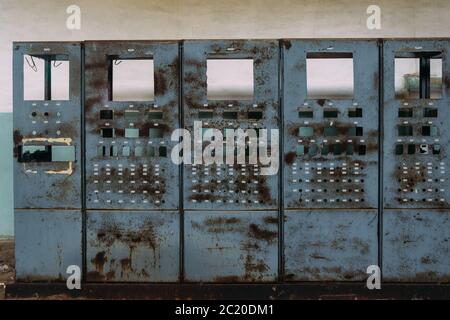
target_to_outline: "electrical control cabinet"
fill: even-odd
[[[177,281],[179,276],[179,172],[179,167],[171,161],[170,153],[175,143],[171,138],[172,131],[179,127],[179,48],[178,42],[131,42],[86,42],[85,47],[85,83],[86,159],[87,257],[87,281],[132,281],[136,282],[155,281]]]
[[[83,282],[144,282],[279,283],[306,281],[341,281],[366,282],[368,266],[380,266],[384,282],[447,282],[450,274],[449,241],[448,118],[449,82],[448,39],[420,40],[284,39],[274,40],[97,41],[73,42],[17,42],[13,43],[14,179],[16,274],[17,281],[66,281],[68,266],[79,266]]]
[[[218,129],[222,134],[224,141],[237,129],[247,130],[252,129],[258,136],[258,142],[263,133],[268,139],[268,143],[273,142],[278,144],[278,139],[270,140],[270,129],[279,129],[278,61],[280,56],[277,41],[250,40],[246,41],[209,41],[185,41],[183,49],[183,99],[184,127],[194,133],[194,123],[202,123],[203,135],[211,128]],[[237,148],[231,149],[229,144],[224,147],[224,164],[210,164],[203,162],[184,165],[184,201],[186,210],[208,210],[213,209],[233,210],[278,209],[278,173],[263,175],[261,171],[263,165],[260,161],[260,156],[253,164],[246,160],[244,164],[238,163]],[[233,67],[227,63],[239,61],[250,63],[251,88],[248,96],[238,92],[237,97],[230,95],[218,96],[213,94],[212,74],[207,74],[218,61],[224,63],[221,70],[227,77],[227,69]],[[245,145],[245,157],[250,156],[250,139]],[[225,157],[230,154],[235,156],[231,164],[226,163]],[[240,78],[230,78],[229,81],[238,82]],[[268,129],[265,134],[259,129]]]
[[[449,210],[448,147],[450,137],[448,128],[450,119],[449,104],[450,95],[448,79],[450,72],[448,53],[450,42],[446,40],[415,40],[405,41],[389,40],[384,42],[384,107],[383,198],[383,273],[386,280],[395,281],[426,282],[447,281],[450,274],[450,264],[448,239]]]
[[[80,43],[26,43],[18,42],[13,44],[13,63],[14,153],[14,193],[16,249],[17,265],[16,277],[18,281],[33,279],[57,280],[62,278],[66,271],[66,262],[82,264],[82,232],[81,228],[82,212],[82,147],[81,143],[82,101],[82,90],[81,85],[82,51]],[[58,236],[64,231],[72,236]]]
[[[284,121],[283,144],[283,196],[285,249],[284,254],[286,278],[290,280],[327,280],[354,281],[366,278],[365,270],[369,264],[377,264],[378,258],[378,204],[379,150],[378,145],[379,121],[379,46],[375,40],[283,40],[283,117]]]
[[[193,148],[200,147],[203,157],[194,157],[192,163],[184,165],[183,183],[185,218],[185,276],[188,281],[233,282],[273,281],[277,278],[278,258],[278,232],[277,223],[278,219],[279,191],[278,187],[279,175],[278,165],[279,154],[272,154],[275,158],[271,165],[276,165],[276,171],[268,174],[269,166],[261,161],[261,156],[266,152],[271,152],[270,144],[278,153],[279,137],[271,135],[272,129],[278,130],[280,126],[279,81],[278,73],[279,49],[277,41],[269,40],[208,40],[204,41],[185,41],[183,45],[183,110],[184,128],[193,133]],[[208,146],[209,141],[219,142],[223,146],[221,163],[213,162],[220,151],[216,149],[209,153]],[[227,81],[239,89],[228,90],[225,83],[223,92],[215,92],[217,81]],[[241,143],[234,135],[239,128],[249,135]],[[219,130],[220,136],[209,137],[207,131],[212,128]],[[262,146],[266,147],[264,152],[252,148]],[[244,164],[238,160],[241,153],[245,158]],[[266,234],[270,235],[266,242],[260,236]],[[249,160],[252,154],[256,156],[253,162]],[[201,132],[195,136],[199,124]],[[238,144],[246,149],[238,150]],[[227,156],[233,160],[227,163]],[[253,210],[268,210],[263,212]]]

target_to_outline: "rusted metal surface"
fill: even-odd
[[[82,109],[81,100],[81,59],[81,43],[20,43],[13,43],[13,91],[14,125],[13,139],[14,145],[14,183],[16,279],[20,281],[62,281],[67,277],[66,268],[70,265],[82,266],[82,213],[82,196],[81,179],[82,175],[81,124]],[[28,55],[45,59],[47,64],[59,59],[69,61],[69,100],[25,100],[24,87],[24,68],[30,68],[24,62],[24,55]],[[74,149],[74,158],[69,161],[62,161],[53,156],[60,147]],[[46,150],[43,157],[24,159],[22,151],[31,146]],[[48,69],[45,73],[47,90],[50,85]],[[43,73],[45,71],[36,69],[34,71]]]
[[[378,46],[376,41],[300,40],[282,40],[284,73],[283,84],[284,153],[283,157],[284,189],[284,243],[285,277],[286,281],[358,281],[366,278],[366,269],[369,265],[378,263],[378,182],[378,156],[379,64]],[[312,53],[321,58],[353,57],[354,97],[311,99],[307,93],[307,57]],[[324,132],[331,128],[336,132],[329,136]],[[358,127],[363,133],[351,134]],[[306,137],[300,130],[310,130]]]
[[[277,280],[278,247],[278,213],[274,211],[207,212],[193,211],[186,211],[185,216],[185,251],[184,255],[185,263],[185,281],[229,283],[236,282],[272,282]]]
[[[283,92],[284,103],[283,107],[284,117],[284,209],[307,208],[378,208],[378,144],[379,62],[377,41],[317,40],[283,40],[284,65]],[[307,94],[307,80],[306,69],[307,57],[309,53],[321,54],[321,58],[332,57],[345,53],[353,55],[354,75],[354,98],[336,99],[310,99]],[[299,131],[302,127],[312,131],[312,136],[302,136]],[[357,117],[350,117],[351,109],[361,109],[361,115]],[[362,134],[357,136],[349,132],[357,127],[362,127]],[[336,128],[336,133],[328,137],[323,130]],[[329,110],[337,113],[334,117],[326,117],[324,113]],[[299,112],[311,112],[309,117],[300,117]],[[347,150],[351,148],[351,155]]]
[[[384,131],[384,207],[389,208],[449,208],[449,201],[448,156],[448,143],[450,138],[447,128],[449,124],[450,114],[448,107],[450,96],[450,86],[448,57],[449,41],[430,41],[419,40],[415,41],[385,41],[384,48]],[[396,99],[394,90],[395,72],[395,58],[408,56],[418,57],[427,52],[442,52],[442,99],[423,98],[419,99]],[[401,125],[412,127],[412,136],[400,136],[398,131]],[[422,133],[422,126],[433,126],[437,128],[437,135]],[[430,117],[424,115],[425,108],[436,110],[437,115]],[[400,108],[411,109],[411,116],[401,116],[399,112]],[[403,146],[403,154],[396,154],[396,146]],[[433,152],[433,146],[439,146],[439,152]],[[413,154],[408,154],[409,144],[413,150]],[[425,153],[423,147],[427,148]]]
[[[413,282],[417,283],[426,282],[450,282],[450,271],[449,267],[450,263],[450,214],[446,211],[430,209],[424,210],[417,209],[399,210],[393,210],[387,209],[384,211],[383,246],[383,278],[385,281],[400,282]]]
[[[16,268],[16,280],[21,282],[26,281],[65,281],[67,275],[66,270],[68,266],[73,265],[82,266],[82,250],[81,243],[82,233],[81,228],[82,220],[80,211],[72,210],[15,210],[15,246]]]
[[[284,224],[285,234],[285,244],[284,255],[286,260],[285,265],[285,280],[290,281],[362,281],[367,278],[366,270],[369,265],[378,265],[377,211],[373,210],[369,212],[359,211],[336,210],[331,212],[322,210],[313,210],[309,211],[286,211]]]
[[[87,281],[94,282],[176,282],[179,278],[179,217],[177,211],[153,212],[142,212],[132,211],[124,213],[120,212],[97,211],[88,213],[87,226],[87,241],[88,245],[87,256]]]
[[[279,128],[279,118],[278,69],[279,53],[277,41],[269,40],[209,40],[205,41],[185,41],[183,51],[183,91],[184,127],[193,132],[194,121],[202,121],[203,128],[214,128],[220,130],[225,137],[225,129],[274,129]],[[184,208],[189,209],[249,210],[254,209],[278,209],[278,174],[269,176],[260,175],[261,169],[261,162],[255,165],[247,163],[238,165],[235,158],[235,165],[186,165],[184,172]],[[207,100],[207,59],[253,59],[254,85],[253,100]],[[248,119],[246,114],[250,112],[261,112],[261,119]],[[226,119],[223,111],[236,112],[237,119]],[[210,111],[212,116],[207,119],[202,119],[198,113],[203,111]]]
[[[449,40],[442,40],[234,40],[140,41],[90,41],[82,43],[14,43],[14,156],[17,277],[19,281],[64,281],[68,264],[83,266],[87,282],[198,282],[237,283],[321,281],[365,282],[367,266],[382,263],[384,281],[407,282],[448,282],[449,274],[447,146],[449,139],[447,131],[450,67],[447,60]],[[170,153],[176,142],[170,139],[172,131],[183,126],[192,132],[194,121],[202,120],[204,128],[227,129],[282,129],[280,167],[284,175],[261,176],[262,164],[228,165],[184,165],[182,170],[170,160]],[[23,95],[23,54],[67,56],[70,63],[70,101],[25,101]],[[441,53],[443,69],[441,99],[395,99],[394,60],[396,56],[418,57],[428,52]],[[308,52],[319,58],[342,56],[354,58],[354,98],[309,98],[307,94],[306,63]],[[254,59],[254,100],[207,100],[207,59]],[[111,101],[112,60],[154,59],[154,101]],[[48,146],[74,146],[75,161],[50,163],[44,150],[43,162],[24,162],[20,150],[27,145]],[[399,126],[411,126],[413,135],[405,137],[398,135]],[[125,129],[138,129],[139,138],[125,137]],[[159,128],[163,137],[150,138],[149,130]],[[399,108],[410,108],[413,116],[399,116]],[[100,135],[103,128],[116,129],[111,137]],[[124,113],[137,110],[139,117],[127,119]],[[106,119],[99,117],[105,111],[113,111],[114,117]],[[261,119],[251,119],[249,112],[260,112]],[[308,127],[312,135],[302,136],[299,130]],[[213,288],[211,292],[197,294],[206,297],[217,295]],[[405,146],[402,154],[395,154],[398,144]],[[433,135],[425,127],[435,126],[437,134]],[[298,297],[299,285],[288,298]],[[408,145],[413,145],[415,154],[407,154]],[[160,112],[161,116],[147,117],[151,112]],[[133,153],[142,146],[142,157]],[[332,136],[324,133],[334,127]],[[86,247],[82,246],[82,237],[86,237]],[[380,115],[380,98],[384,101]],[[425,117],[425,109],[433,109]],[[97,152],[104,146],[104,155]],[[124,154],[123,146],[131,148]],[[273,298],[287,296],[274,294]]]
[[[89,42],[85,43],[86,63],[85,67],[86,95],[85,105],[86,137],[86,168],[87,246],[86,250],[87,282],[124,282],[177,281],[179,277],[179,215],[177,210],[179,206],[179,167],[171,161],[170,152],[174,145],[170,138],[173,130],[179,128],[179,44],[175,42],[130,41],[126,42]],[[153,59],[154,71],[154,99],[150,101],[112,101],[112,67],[114,60]],[[102,128],[112,128],[116,131],[110,138],[101,135]],[[139,137],[125,137],[125,130],[138,129]],[[101,119],[101,112],[112,112],[110,119]],[[135,112],[139,115],[127,120],[126,112]],[[154,129],[162,133],[152,137],[150,133]],[[106,154],[99,154],[98,149],[104,147]],[[138,149],[142,149],[142,154],[138,155]],[[94,209],[103,211],[90,211]]]
[[[178,42],[150,42],[146,41],[100,42],[85,43],[85,78],[86,86],[85,109],[86,135],[86,209],[177,209],[179,205],[179,168],[171,162],[170,151],[175,143],[170,140],[172,131],[178,128],[179,67]],[[134,59],[153,59],[154,67],[154,101],[111,101],[110,92],[113,59],[119,60]],[[124,133],[127,128],[139,128],[139,138],[125,138]],[[111,128],[115,130],[115,135],[109,138],[101,136],[101,128]],[[153,138],[148,135],[151,128],[156,128],[162,131],[162,138]],[[139,116],[132,120],[127,120],[124,114],[127,110],[138,112]],[[113,111],[112,119],[100,119],[100,111]],[[151,112],[162,112],[162,119],[150,119]],[[105,155],[98,155],[98,148],[105,146]],[[137,148],[142,148],[142,156],[137,155]],[[161,148],[166,149],[166,155],[162,154]],[[125,147],[129,148],[128,154],[123,151]]]
[[[13,81],[14,127],[13,137],[14,147],[14,198],[15,208],[19,209],[28,208],[81,209],[81,113],[81,45],[77,43],[19,43],[13,43],[13,62],[14,66]],[[58,100],[24,100],[24,69],[29,67],[24,62],[24,55],[39,56],[67,56],[70,66],[69,101]],[[19,162],[19,152],[24,145],[63,146],[68,144],[75,147],[75,160],[71,165],[72,170],[66,174],[51,174],[51,172],[67,170],[69,164],[65,162]]]
[[[449,190],[448,167],[448,148],[449,138],[448,128],[450,116],[448,105],[450,93],[448,53],[450,41],[415,40],[413,41],[384,41],[384,165],[384,180],[383,247],[381,248],[383,256],[383,275],[386,280],[404,282],[448,282],[450,278],[449,242]],[[437,99],[426,95],[413,98],[397,98],[394,90],[395,74],[395,58],[419,58],[434,52],[442,59],[442,97]],[[411,127],[412,131],[403,136],[399,130],[401,126]],[[429,129],[424,131],[424,127],[438,129],[434,134]],[[423,81],[422,69],[416,77]],[[438,151],[433,149],[439,145]],[[433,111],[427,113],[426,109]]]

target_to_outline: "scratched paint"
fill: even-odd
[[[450,95],[449,89],[450,85],[449,79],[450,69],[448,58],[449,41],[418,41],[386,41],[384,48],[384,71],[385,75],[384,84],[384,137],[384,202],[386,208],[442,208],[449,209],[450,186],[448,176],[448,143],[450,136],[447,129],[449,125],[450,113],[448,106]],[[425,52],[438,52],[443,60],[442,67],[442,94],[442,99],[396,99],[394,87],[395,75],[394,57],[418,57]],[[412,136],[399,136],[399,125],[405,125],[412,126]],[[433,126],[437,128],[437,136],[431,136],[422,132],[424,126]],[[425,108],[436,110],[436,116],[426,117],[424,113]],[[400,108],[411,109],[412,113],[410,117],[399,114]],[[396,152],[396,147],[403,147],[402,152]],[[433,150],[434,146],[439,146],[438,153]]]
[[[86,51],[85,75],[86,83],[85,111],[86,129],[86,192],[88,209],[152,210],[169,209],[179,209],[179,167],[171,161],[170,152],[175,144],[170,138],[173,130],[179,128],[179,59],[177,42],[138,41],[118,42],[93,41],[85,43]],[[110,81],[113,59],[119,60],[132,59],[154,59],[154,101],[111,101]],[[139,138],[127,138],[124,131],[131,128],[139,130]],[[108,137],[101,136],[104,127],[114,129],[114,136]],[[105,111],[113,113],[110,119],[102,119],[101,113]],[[139,115],[134,119],[129,120],[126,113],[132,111]],[[155,137],[150,136],[151,129],[161,131],[161,136]],[[151,119],[156,111],[160,114],[159,119]],[[105,148],[104,154],[98,154],[99,148]],[[166,151],[163,156],[162,149]]]
[[[262,282],[273,281],[277,280],[278,246],[278,214],[274,211],[249,211],[211,212],[189,211],[185,213],[185,281],[199,281],[224,283],[235,282]]]
[[[88,213],[87,228],[87,281],[92,282],[176,282],[179,278],[179,220],[178,213],[173,211],[159,212],[143,212],[133,211],[125,212],[93,211]]]
[[[425,210],[404,209],[402,210],[385,210],[384,214],[383,239],[383,276],[386,281],[399,282],[450,282],[450,271],[449,267],[450,263],[450,214],[446,211],[429,209]]]
[[[81,246],[82,242],[81,212],[73,210],[19,210],[15,209],[15,234],[16,280],[25,282],[34,281],[64,281],[67,277],[66,270],[69,265],[76,265],[82,268],[82,250]]]
[[[284,153],[283,157],[284,179],[284,207],[288,209],[317,208],[369,208],[376,209],[378,205],[378,145],[379,87],[378,78],[379,70],[377,41],[320,40],[284,40],[283,44],[284,66],[283,90],[284,96]],[[323,58],[332,58],[353,56],[354,93],[352,98],[330,99],[311,99],[307,92],[307,57],[311,52]],[[299,131],[305,127],[312,131],[312,136],[305,136]],[[354,131],[356,127],[361,128],[361,134],[357,137]],[[326,129],[335,129],[331,136],[326,135]],[[362,110],[354,118],[351,113],[358,109]],[[327,113],[335,113],[330,117]]]
[[[406,282],[448,282],[450,278],[449,243],[449,182],[448,143],[450,138],[448,130],[450,115],[448,108],[450,95],[450,91],[448,54],[450,46],[449,40],[415,40],[393,41],[389,40],[384,42],[384,146],[383,161],[384,182],[383,245],[381,249],[383,257],[383,273],[385,281]],[[425,96],[421,99],[396,98],[393,84],[395,80],[395,58],[419,58],[430,54],[442,59],[442,99],[431,99]],[[401,136],[399,130],[400,126],[411,126],[411,136]],[[434,136],[426,133],[425,126],[435,127],[437,132]],[[426,109],[434,111],[426,114]],[[434,149],[438,145],[438,150]]]
[[[82,43],[14,43],[14,174],[17,274],[18,281],[64,281],[66,267],[70,264],[80,265],[85,257],[88,282],[189,282],[246,283],[279,281],[280,256],[284,258],[284,280],[289,281],[363,281],[367,278],[366,269],[382,256],[384,281],[401,282],[449,282],[448,242],[448,136],[447,129],[450,67],[447,62],[448,40],[384,40],[384,76],[380,78],[379,42],[371,40],[190,40],[186,41],[89,41]],[[256,174],[253,167],[185,166],[181,177],[179,168],[170,162],[171,132],[182,125],[189,129],[205,110],[211,114],[207,128],[283,128],[282,166],[284,181],[277,175],[266,177]],[[70,57],[70,101],[23,101],[23,54],[42,55],[48,53]],[[394,99],[394,59],[396,55],[417,57],[426,52],[439,52],[443,60],[442,99]],[[308,51],[320,56],[352,53],[354,65],[354,95],[352,99],[309,99],[306,92],[306,59]],[[209,58],[254,59],[254,98],[249,101],[208,101],[207,96],[206,62]],[[155,101],[110,101],[110,66],[113,59],[154,59]],[[18,162],[20,145],[75,145],[75,161],[66,163]],[[82,174],[86,179],[86,253],[81,250]],[[125,153],[122,148],[127,144],[132,148],[152,146],[155,153]],[[399,126],[406,122],[412,127],[413,136],[405,138],[398,136]],[[384,90],[383,125],[379,126],[380,79]],[[132,140],[125,138],[125,129],[138,129],[140,138]],[[101,136],[101,129],[109,126],[116,129],[112,139]],[[424,125],[437,126],[438,136],[425,135]],[[398,115],[399,108],[411,108],[413,116],[406,119]],[[130,121],[124,116],[132,108],[143,116]],[[100,119],[100,111],[114,110],[114,119]],[[151,140],[149,129],[159,129],[163,137]],[[311,137],[300,137],[300,129],[305,126],[310,127]],[[279,209],[283,209],[283,234],[279,234]],[[424,116],[424,108],[436,109],[437,116]],[[249,119],[250,111],[261,112],[261,119]],[[422,144],[441,147],[425,153]],[[406,148],[401,155],[395,154],[399,142]],[[85,70],[85,90],[81,86],[82,66]],[[414,144],[414,154],[407,154],[408,144]],[[145,117],[150,112],[162,112],[162,116]],[[108,148],[104,155],[98,155],[100,145]],[[235,119],[225,119],[225,112],[233,112]],[[82,154],[81,142],[84,134],[86,154]],[[181,223],[184,225],[184,239],[180,243]],[[85,132],[81,132],[81,116],[85,119]],[[85,49],[85,65],[81,66],[83,45]],[[302,112],[312,116],[306,120],[298,116]],[[381,137],[384,149],[381,155],[378,142]],[[181,221],[179,210],[182,206],[186,210]],[[331,137],[324,135],[331,127],[334,133]],[[85,92],[84,111],[80,100]],[[86,168],[80,166],[85,156]],[[383,190],[383,199],[379,198],[379,190]]]
[[[285,237],[286,241],[284,253],[286,268],[286,280],[291,281],[361,281],[367,278],[366,270],[369,265],[378,265],[377,213],[375,210],[367,211],[354,211],[338,210],[334,211],[312,210],[310,211],[291,211],[285,212]]]
[[[279,51],[277,42],[269,40],[214,40],[199,41],[184,41],[183,56],[183,90],[184,126],[192,132],[194,121],[202,121],[202,127],[219,129],[223,134],[226,129],[259,129],[279,129],[279,96],[278,87]],[[260,175],[262,164],[237,164],[236,157],[233,165],[186,165],[184,172],[184,201],[186,209],[201,210],[217,209],[222,210],[241,210],[264,209],[275,210],[278,206],[278,189],[279,173],[268,176]],[[252,100],[208,100],[207,75],[207,59],[253,59],[254,89]],[[260,119],[248,119],[249,112],[260,113]],[[235,116],[230,119],[225,117],[225,112],[234,112]],[[200,118],[200,112],[211,114],[207,119]]]
[[[14,193],[15,209],[23,208],[36,209],[40,208],[69,209],[81,209],[81,113],[81,43],[23,43],[19,42],[13,44],[13,62],[14,66],[13,83],[14,124],[13,140],[14,144]],[[29,101],[24,99],[24,69],[29,67],[23,63],[23,55],[52,56],[67,55],[70,66],[70,75],[69,84],[70,92],[68,101],[57,100]],[[35,162],[21,163],[17,162],[19,147],[26,144],[47,145],[73,145],[75,149],[75,162]]]

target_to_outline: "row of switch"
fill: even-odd
[[[298,112],[298,117],[301,118],[312,118],[314,117],[314,113],[312,109],[306,108],[301,108]],[[349,118],[361,118],[363,113],[362,108],[350,108],[347,114]],[[324,109],[323,112],[323,118],[338,118],[340,112],[336,109]]]
[[[142,112],[139,110],[125,110],[123,113],[123,118],[126,120],[134,122],[138,121],[147,120],[161,120],[163,117],[163,112],[158,110],[151,110],[146,112]],[[100,110],[100,114],[99,115],[100,119],[105,120],[114,120],[114,119],[118,112],[115,113],[114,110],[110,109],[106,109],[104,110]]]
[[[116,157],[120,156],[127,157],[133,156],[138,157],[167,157],[167,146],[135,146],[133,152],[131,146],[123,146],[119,155],[119,147],[114,145],[108,147],[104,145],[97,146],[97,157]]]
[[[114,128],[108,128],[101,128],[100,133],[102,138],[114,138],[122,136],[126,138],[132,138],[147,137],[151,139],[159,139],[163,138],[163,128],[150,128],[146,131],[138,128],[126,128],[123,130],[119,130]],[[122,132],[123,131],[123,135]]]
[[[405,145],[401,144],[396,144],[395,149],[395,155],[403,155],[406,149],[406,154],[411,155],[416,154],[416,150],[417,150],[419,154],[428,154],[432,153],[434,155],[439,155],[441,151],[441,146],[438,144],[431,145],[425,144],[415,145],[417,144],[409,144]]]
[[[347,144],[345,145],[341,143],[336,143],[334,144],[323,144],[319,146],[315,144],[309,145],[297,145],[296,150],[296,155],[299,156],[307,155],[312,157],[320,154],[325,156],[331,154],[337,156],[344,154],[349,155],[354,155],[355,153],[358,155],[365,155],[367,149],[366,145],[359,145]]]
[[[324,127],[319,130],[315,131],[313,127],[306,126],[298,128],[298,137],[310,137],[316,134],[317,136],[322,135],[328,137],[344,135],[345,136],[363,136],[363,127],[356,126],[348,128],[335,126],[331,127]]]
[[[437,136],[439,135],[439,131],[437,126],[431,125],[424,125],[426,126],[421,126],[420,130],[417,131],[418,135],[427,136]],[[399,125],[397,129],[398,129],[398,136],[413,136],[413,126],[411,125]]]

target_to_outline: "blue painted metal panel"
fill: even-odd
[[[283,107],[284,131],[283,136],[284,210],[284,244],[285,276],[288,281],[358,281],[368,277],[365,273],[368,266],[377,263],[378,247],[377,243],[378,207],[378,102],[379,86],[378,82],[379,62],[377,41],[347,40],[283,40]],[[308,90],[307,67],[308,59],[326,59],[353,58],[353,97],[341,96],[312,97]],[[357,126],[362,132],[355,133]],[[312,209],[303,211],[293,209]],[[326,131],[335,131],[331,135]]]
[[[383,243],[383,278],[389,281],[416,282],[425,282],[448,281],[450,275],[448,218],[449,210],[448,146],[450,137],[448,129],[450,116],[448,108],[450,96],[448,77],[450,70],[448,55],[450,44],[448,40],[392,40],[384,41],[384,183]],[[414,70],[403,76],[395,69],[401,59],[411,58],[420,64],[426,61],[429,56],[436,62],[442,59],[442,67],[438,64],[436,74],[424,77],[430,82],[430,95],[425,91],[420,95],[420,74],[426,75],[426,68]],[[405,81],[407,91],[396,94],[395,85]],[[404,77],[396,80],[398,74]],[[439,71],[443,73],[439,80]]]
[[[180,242],[179,235],[179,214],[175,211],[142,212],[136,211],[119,212],[115,211],[87,211],[87,281],[94,282],[174,282],[179,279],[179,246]]]
[[[179,205],[179,167],[171,161],[170,152],[175,143],[170,140],[172,131],[178,128],[179,66],[179,47],[177,42],[129,41],[131,42],[87,42],[85,46],[86,62],[85,68],[86,94],[85,108],[86,112],[86,204],[88,209],[137,209],[141,210],[162,209],[177,209]],[[154,101],[111,101],[112,69],[113,60],[125,60],[127,59],[153,59],[154,67]],[[139,138],[126,138],[125,129],[139,129]],[[110,137],[102,137],[101,132],[102,128],[112,128],[116,132]],[[110,110],[114,113],[111,119],[101,119],[100,112]],[[161,129],[161,136],[151,137],[148,132],[153,129]],[[136,111],[138,116],[127,119],[125,111]],[[160,111],[160,119],[152,119],[150,115]],[[105,146],[105,154],[99,154],[98,149]]]
[[[202,121],[202,127],[218,129],[224,134],[226,129],[277,129],[279,125],[279,98],[278,87],[279,53],[278,42],[273,40],[208,40],[206,41],[185,41],[183,51],[183,93],[184,127],[193,132],[194,121]],[[184,172],[184,208],[191,209],[247,210],[256,209],[276,209],[278,205],[278,174],[265,176],[260,174],[262,164],[236,164],[236,157],[233,165],[222,164],[206,165],[200,164],[186,165]],[[207,59],[253,59],[254,85],[253,99],[249,100],[208,100],[207,87]],[[248,112],[255,112],[261,115],[261,119],[249,119]],[[230,119],[225,116],[224,111],[237,113],[235,118]],[[205,111],[210,113],[206,120],[200,113]]]
[[[14,43],[14,161],[17,276],[20,281],[63,280],[68,264],[81,264],[82,156],[86,159],[86,203],[88,208],[86,262],[88,282],[172,282],[180,279],[180,252],[184,253],[185,280],[213,282],[276,282],[283,253],[286,281],[360,281],[367,278],[366,267],[377,262],[379,187],[383,189],[382,251],[384,279],[389,281],[420,282],[449,281],[448,237],[449,191],[447,174],[449,137],[447,132],[450,67],[447,56],[449,40],[384,40],[384,93],[383,128],[379,128],[379,48],[375,40],[282,40],[282,53],[276,40],[195,40],[182,42],[162,41],[86,42],[86,114],[86,155],[81,154],[81,43]],[[280,110],[284,121],[283,187],[284,233],[279,235],[279,177],[259,175],[261,165],[185,166],[183,178],[169,157],[175,143],[169,140],[172,130],[178,128],[182,112],[185,128],[192,130],[194,121],[202,121],[204,127],[221,129],[250,128],[276,129],[280,127]],[[24,101],[24,54],[52,57],[67,56],[70,62],[70,101]],[[438,99],[395,98],[394,57],[422,57],[426,54],[442,59],[442,97]],[[306,76],[308,52],[316,58],[352,56],[354,66],[354,94],[352,99],[308,97]],[[207,100],[207,59],[254,59],[254,100]],[[154,59],[155,101],[111,101],[112,60]],[[23,145],[60,146],[64,144],[75,146],[75,160],[69,165],[65,162],[19,162]],[[180,246],[179,201],[180,183],[184,188],[184,252]],[[101,128],[115,128],[114,138],[100,137]],[[379,163],[378,134],[383,138],[383,163]],[[126,129],[138,129],[140,138],[125,137]],[[412,135],[400,136],[400,126],[411,126]],[[125,110],[138,110],[139,117],[131,119],[125,117]],[[152,138],[148,130],[162,128],[162,137]],[[100,118],[100,112],[113,110],[113,119]],[[283,111],[279,105],[279,84],[283,87]],[[300,136],[300,127],[307,127],[312,136]],[[183,69],[183,89],[179,85],[180,65]],[[249,112],[261,113],[261,119],[251,119]],[[410,115],[399,115],[400,108],[412,110]],[[379,167],[383,172],[382,187],[378,184]],[[147,117],[148,113],[162,111],[162,116]],[[331,127],[337,128],[337,134],[324,134]],[[105,146],[105,155],[98,155],[99,146]],[[284,240],[284,250],[279,251],[279,238]],[[409,75],[417,86],[417,75]],[[182,43],[184,56],[178,56]],[[142,157],[135,153],[138,149],[143,151]],[[182,92],[183,106],[178,104]],[[70,174],[54,174],[70,170]],[[125,154],[122,147],[131,147]]]
[[[366,272],[368,265],[378,265],[377,211],[373,210],[361,211],[356,211],[335,210],[331,211],[321,210],[313,210],[309,211],[285,211],[284,233],[285,245],[284,251],[286,280],[291,281],[361,281],[367,279]]]
[[[2,174],[2,178],[0,182],[0,236],[12,236],[14,233],[13,223],[14,219],[13,210],[13,204],[14,200],[13,195],[13,163],[11,155],[11,150],[13,149],[12,134],[13,117],[12,113],[0,113],[0,150],[3,150],[0,153],[0,171]]]
[[[15,210],[15,237],[16,279],[19,281],[62,281],[66,279],[68,275],[66,272],[68,266],[73,265],[77,265],[82,269],[82,227],[81,211],[67,210],[62,211],[54,210]]]
[[[81,47],[79,43],[13,43],[13,62],[14,66],[13,81],[14,127],[14,187],[14,198],[15,208],[36,208],[81,209],[81,140],[80,136],[81,126]],[[24,100],[24,68],[28,68],[24,63],[24,55],[47,58],[65,56],[69,62],[69,101],[55,100]],[[52,146],[65,146],[69,145],[75,148],[75,161],[51,162],[48,158],[43,162],[19,162],[21,148],[29,145]]]
[[[385,41],[384,48],[384,171],[384,207],[389,208],[449,208],[450,186],[448,176],[448,145],[450,137],[448,129],[450,118],[450,112],[448,107],[450,99],[449,83],[446,79],[450,73],[450,66],[448,55],[450,41],[432,41],[416,40],[414,41]],[[395,98],[395,57],[401,57],[418,58],[426,52],[436,52],[441,54],[442,62],[442,99],[432,99],[411,97]],[[402,126],[412,127],[411,135],[401,136],[399,131]],[[436,111],[436,116],[428,117],[424,115],[425,107]],[[436,134],[422,132],[424,126],[437,128]],[[399,113],[401,109],[411,109],[412,115],[402,116]],[[396,146],[404,147],[401,154],[396,154]],[[434,146],[440,146],[437,152],[433,151]],[[407,151],[411,145],[411,154]],[[415,80],[419,80],[418,75]]]
[[[81,187],[81,117],[82,113],[81,100],[81,45],[77,43],[13,43],[13,86],[14,130],[13,134],[14,152],[14,195],[16,250],[16,278],[21,281],[34,281],[63,280],[66,276],[66,268],[70,265],[76,265],[82,268],[81,215],[82,200]],[[64,60],[69,62],[69,87],[68,100],[51,100],[51,68],[56,68],[55,60]],[[24,68],[29,67],[42,74],[43,87],[46,92],[42,100],[25,100]],[[68,161],[55,157],[62,148],[73,150]],[[44,59],[44,71],[32,65],[35,58]],[[28,57],[29,66],[24,63],[25,54],[34,58]]]
[[[185,267],[185,281],[221,282],[260,282],[277,281],[278,251],[278,213],[274,211],[223,212],[219,211],[210,212],[189,211],[185,212],[185,249],[184,253]]]
[[[284,138],[284,209],[301,208],[378,208],[378,134],[379,130],[378,119],[378,79],[379,57],[377,41],[327,40],[283,40],[283,57],[284,71],[283,84]],[[354,89],[353,98],[310,98],[307,93],[307,54],[314,54],[314,58],[353,57]],[[361,109],[361,115],[350,117],[351,109]],[[336,128],[335,133],[328,137],[324,130]],[[351,129],[362,126],[362,133],[354,134]],[[337,113],[331,117],[324,115],[327,110]],[[300,128],[312,131],[311,135],[300,132]]]
[[[402,210],[393,210],[387,209],[384,212],[383,237],[383,281],[403,282],[450,282],[450,213],[447,211],[427,209],[429,210],[414,209]]]

